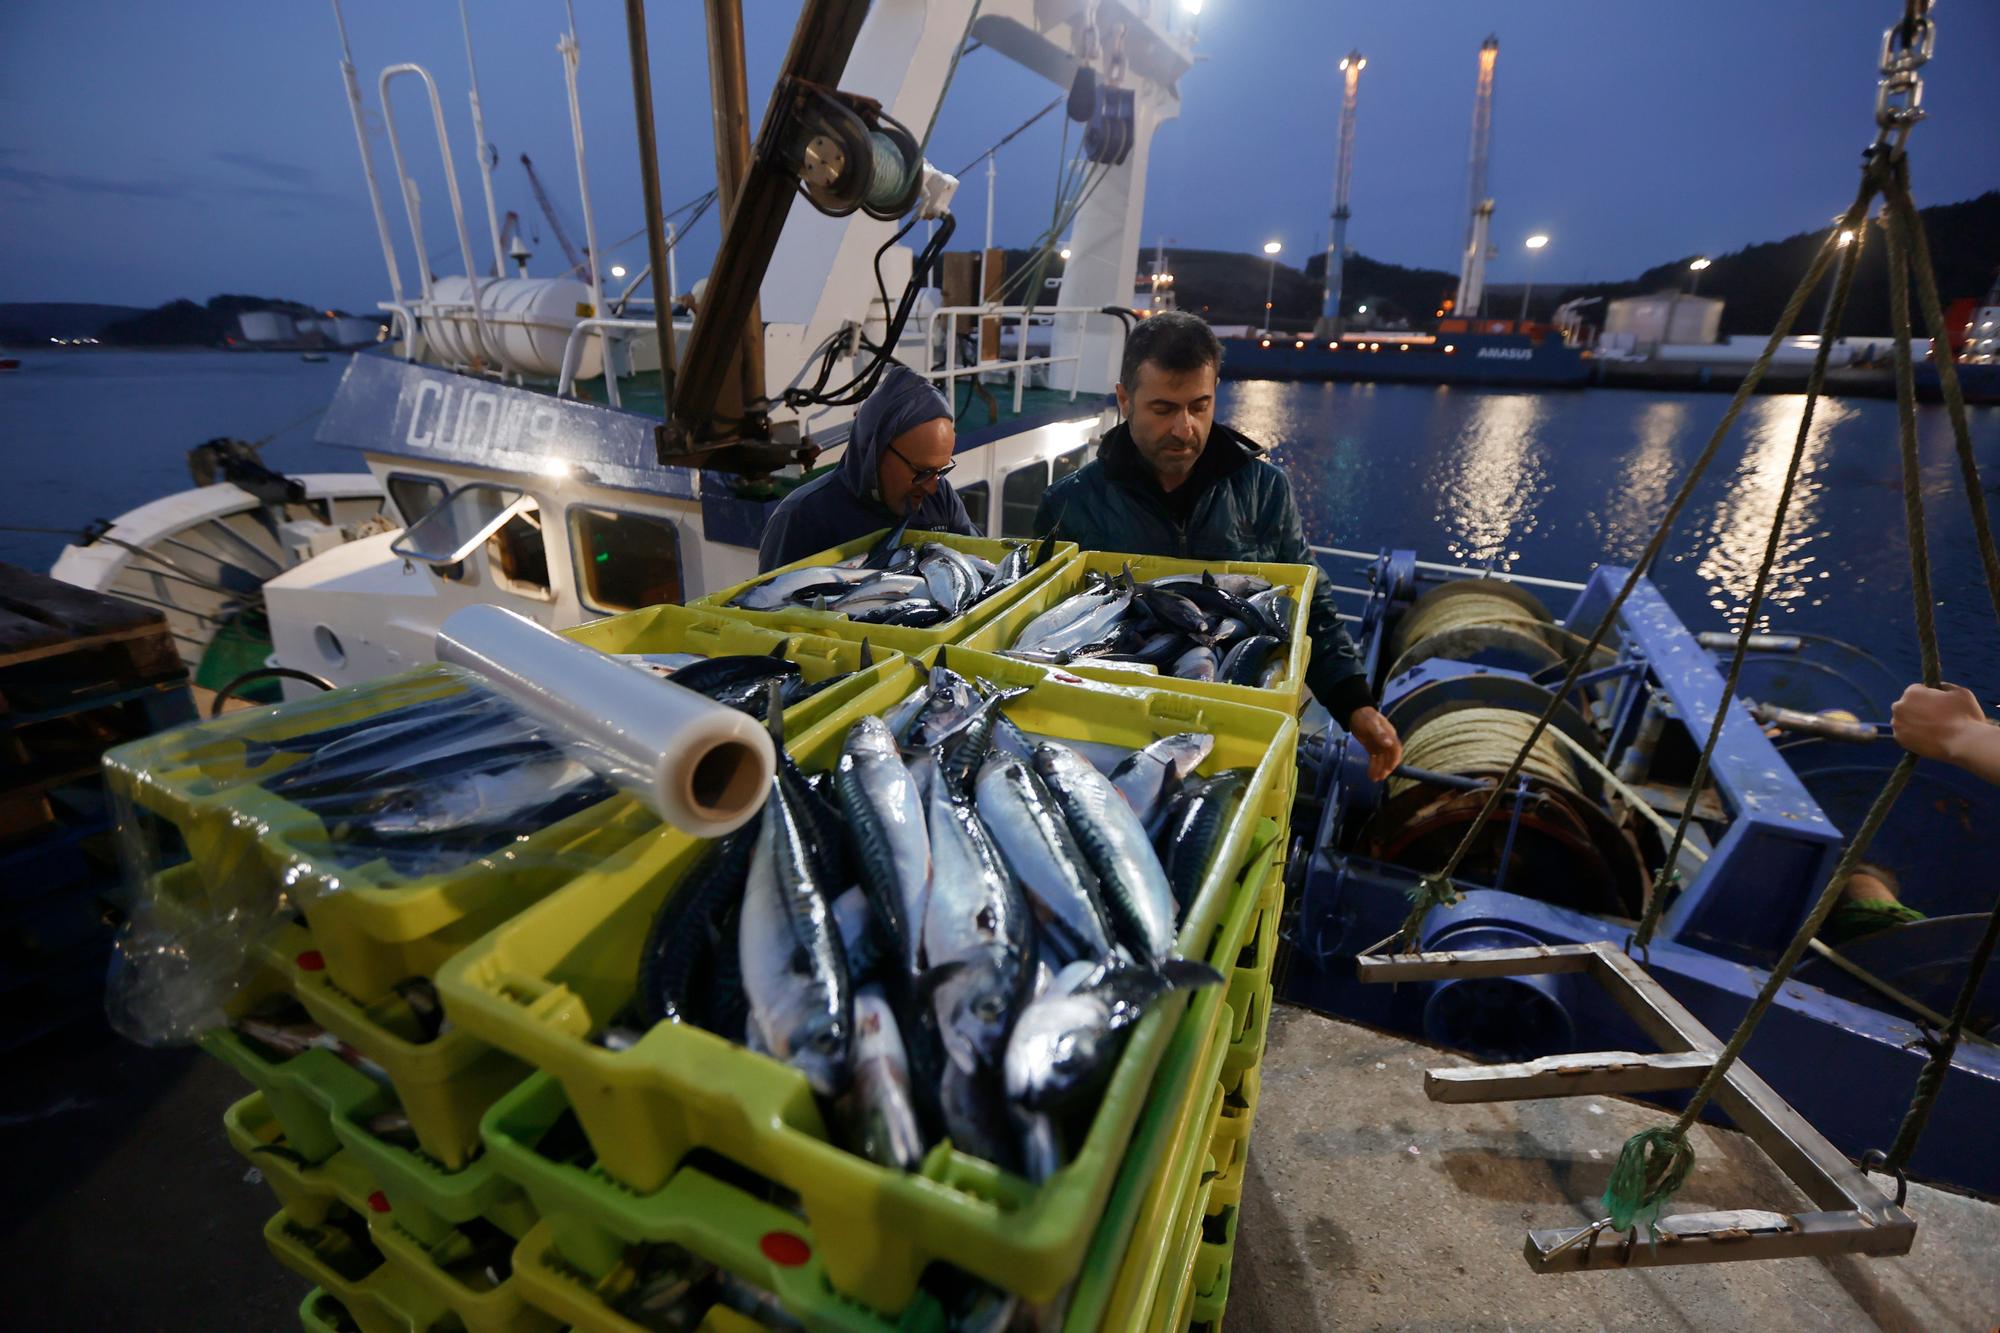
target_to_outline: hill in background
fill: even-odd
[[[42,344],[53,338],[69,339],[100,336],[108,324],[143,313],[139,307],[104,304],[29,302],[25,303],[0,303],[0,344]]]
[[[1699,293],[1725,300],[1722,334],[1762,334],[1772,329],[1825,232],[1804,233],[1710,257],[1712,266],[1701,275]],[[1992,288],[2000,258],[2000,191],[1990,191],[1971,200],[1921,209],[1943,300],[1983,296]],[[1170,247],[1166,255],[1180,306],[1219,324],[1261,325],[1270,261],[1261,255]],[[1350,254],[1344,270],[1344,293],[1350,316],[1357,304],[1368,304],[1370,323],[1427,325],[1457,286],[1457,272],[1404,267]],[[1581,297],[1611,299],[1689,287],[1691,254],[1661,263],[1624,282],[1587,284],[1540,281],[1531,294],[1531,318],[1546,320],[1562,302]],[[1879,228],[1870,227],[1849,305],[1847,328],[1866,335],[1890,331],[1885,246]],[[1320,313],[1325,255],[1315,252],[1298,268],[1279,262],[1272,285],[1275,326],[1308,329]],[[1501,319],[1517,316],[1522,289],[1519,284],[1488,284],[1487,314]],[[1008,273],[1015,274],[1028,258],[1027,251],[1009,250]],[[1150,268],[1150,250],[1141,253],[1140,270]],[[1047,275],[1059,276],[1062,263],[1052,260]],[[1590,312],[1601,322],[1601,306]]]

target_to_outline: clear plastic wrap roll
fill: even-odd
[[[565,739],[587,763],[639,797],[665,821],[692,835],[714,839],[738,828],[760,808],[776,768],[775,749],[766,728],[750,716],[567,639],[514,612],[488,605],[473,605],[449,617],[435,638],[438,659],[477,673],[497,693]]]

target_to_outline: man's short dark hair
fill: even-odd
[[[1169,374],[1183,374],[1211,365],[1219,372],[1223,353],[1222,346],[1206,322],[1196,315],[1183,311],[1166,311],[1139,320],[1126,338],[1119,379],[1128,392],[1136,391],[1139,367],[1150,362]]]

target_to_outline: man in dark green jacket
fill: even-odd
[[[1125,420],[1102,438],[1096,458],[1046,490],[1034,525],[1037,537],[1059,526],[1061,537],[1089,549],[1205,560],[1313,564],[1286,473],[1263,459],[1260,446],[1212,418],[1222,347],[1204,321],[1182,311],[1142,319],[1127,339],[1116,397]],[[1313,645],[1306,681],[1313,694],[1370,754],[1370,776],[1381,781],[1401,762],[1402,746],[1393,726],[1375,706],[1357,645],[1341,626],[1333,594],[1321,583],[1308,609],[1308,632]]]

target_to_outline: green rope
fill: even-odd
[[[1988,588],[2000,616],[2000,551],[1996,548],[1965,421],[1962,396],[1939,304],[1922,223],[1908,185],[1907,160],[1899,158],[1887,195],[1893,320],[1898,341],[1898,384],[1900,408],[1908,353],[1909,320],[1907,295],[1914,254],[1914,272],[1953,429]],[[2000,900],[1996,902],[1971,960],[1944,1032],[1934,1043],[1916,1082],[1912,1098],[1887,1157],[1885,1169],[1896,1173],[1906,1166],[1924,1132],[1958,1047],[1981,981],[2000,938]],[[1905,490],[1913,488],[1914,422],[1905,427],[1910,440],[1905,449]],[[1935,662],[1926,658],[1926,673]]]
[[[1661,1209],[1684,1184],[1694,1166],[1695,1154],[1685,1137],[1665,1127],[1652,1127],[1634,1134],[1624,1146],[1614,1166],[1601,1200],[1615,1230],[1630,1231],[1643,1222],[1653,1233]]]
[[[1837,252],[1836,231],[1830,232],[1786,306],[1759,357],[1749,369],[1718,426],[1690,468],[1651,538],[1584,647],[1579,651],[1508,770],[1488,792],[1485,801],[1442,869],[1421,879],[1412,892],[1413,906],[1399,933],[1399,948],[1414,952],[1423,919],[1432,908],[1457,901],[1453,878],[1496,810],[1505,792],[1513,788],[1525,761],[1601,645],[1641,577],[1660,552],[1678,518],[1800,314],[1808,298],[1832,264]],[[1863,210],[1875,186],[1866,180],[1849,214]]]
[[[1888,273],[1904,504],[1916,626],[1918,634],[1923,682],[1934,689],[1942,684],[1942,672],[1935,627],[1935,603],[1929,558],[1915,411],[1915,385],[1911,346],[1912,332],[1909,305],[1909,256],[1900,218],[1892,212],[1884,221],[1888,253]]]
[[[1633,942],[1638,948],[1649,944],[1660,920],[1695,811],[1708,778],[1714,754],[1727,721],[1732,715],[1740,678],[1776,562],[1835,338],[1842,323],[1862,247],[1854,244],[1843,251],[1835,287],[1820,326],[1819,344],[1806,387],[1806,398],[1759,569],[1743,612],[1743,620],[1705,743],[1688,786],[1687,795],[1668,848],[1648,893],[1642,918]],[[1866,206],[1881,184],[1877,170],[1867,172],[1862,196],[1837,225],[1837,230],[1851,230],[1864,224]]]

